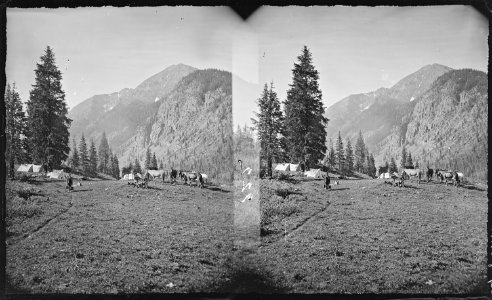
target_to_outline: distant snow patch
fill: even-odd
[[[415,98],[416,97],[411,97],[410,101],[413,101]]]
[[[155,99],[155,103],[156,102],[160,100],[159,97],[156,97]]]
[[[370,104],[365,107],[360,110],[362,111],[367,110],[370,106]]]

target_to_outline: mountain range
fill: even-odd
[[[360,130],[363,134],[367,148],[375,155],[376,165],[383,165],[392,158],[399,162],[403,146],[412,154],[413,160],[423,165],[436,168],[449,168],[461,170],[474,177],[486,179],[487,151],[488,90],[486,73],[469,69],[455,70],[439,64],[428,65],[405,77],[390,88],[381,88],[372,92],[348,96],[327,109],[326,116],[329,120],[327,127],[328,136],[335,140],[340,130],[341,137],[355,140]]]

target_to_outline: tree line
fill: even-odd
[[[86,140],[83,133],[77,148],[76,140],[74,138],[73,141],[71,152],[67,162],[68,166],[74,170],[86,175],[96,177],[99,172],[113,177],[119,179],[120,172],[118,159],[109,146],[105,133],[103,133],[99,146],[99,150],[97,152],[93,138],[90,141],[90,146],[87,145]]]
[[[323,165],[327,167],[330,171],[347,176],[350,176],[357,172],[368,175],[372,177],[376,176],[375,160],[373,154],[369,152],[365,144],[363,136],[360,130],[354,149],[352,146],[350,139],[346,138],[345,147],[340,133],[340,131],[334,147],[332,140],[329,141],[330,147],[328,152],[323,161]]]
[[[43,165],[45,172],[61,167],[63,161],[67,159],[70,150],[69,143],[69,128],[72,121],[67,117],[68,111],[65,101],[65,94],[61,85],[62,75],[55,63],[55,55],[48,45],[36,66],[35,73],[35,81],[30,92],[29,99],[26,104],[26,110],[24,111],[21,99],[14,84],[7,84],[5,93],[6,113],[6,124],[7,146],[6,157],[10,178],[14,178],[15,172],[14,163],[31,163]]]
[[[390,161],[385,161],[383,166],[379,166],[378,172],[379,174],[388,172],[390,173],[394,173],[392,172],[398,173],[399,170],[401,171],[406,168],[419,168],[419,164],[418,161],[413,159],[410,151],[407,152],[405,145],[403,145],[401,155],[400,164],[398,169],[397,165],[394,157],[390,157]]]
[[[326,136],[326,125],[329,120],[324,116],[325,108],[322,102],[322,93],[319,88],[319,74],[313,65],[312,54],[305,45],[294,64],[292,82],[289,86],[286,99],[283,103],[283,110],[272,83],[264,85],[262,93],[257,101],[259,109],[255,114],[257,118],[252,118],[253,127],[257,133],[260,146],[260,173],[271,177],[273,163],[287,161],[300,164],[303,170],[315,167],[324,167],[344,175],[351,175],[355,171],[375,176],[376,171],[373,155],[368,152],[363,141],[361,132],[356,145],[355,154],[349,139],[344,148],[340,132],[335,147],[330,139],[330,148],[327,153]]]

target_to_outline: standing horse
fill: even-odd
[[[196,172],[182,171],[181,170],[179,175],[184,181],[186,185],[190,180],[190,186],[192,181],[196,181],[197,177],[197,176]]]
[[[418,184],[420,184],[421,179],[422,175],[422,171],[419,169],[404,169],[402,173],[402,178],[408,176],[408,180],[409,179],[412,177],[416,177],[418,180]]]
[[[441,170],[437,170],[437,174],[440,178],[440,182],[445,181],[446,186],[448,183],[448,179],[452,184],[454,180],[455,181],[453,172],[451,171]]]

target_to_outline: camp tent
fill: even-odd
[[[322,178],[323,174],[320,169],[312,169],[310,170],[305,172],[306,177],[315,178]]]
[[[294,172],[301,171],[300,165],[298,164],[289,164],[290,171]]]
[[[130,173],[131,174],[125,174],[121,180],[134,180],[134,175]]]
[[[20,165],[18,169],[17,170],[17,171],[22,172],[33,172],[33,164],[24,164]]]
[[[33,166],[32,168],[32,172],[37,173],[43,172],[45,170],[42,167],[42,165],[31,165]]]
[[[390,179],[391,177],[390,173],[381,173],[379,177],[381,179]]]
[[[62,170],[53,170],[53,171],[48,173],[47,175],[49,178],[56,179],[64,179],[68,178],[69,174],[65,172]]]
[[[275,168],[275,171],[289,171],[290,169],[290,164],[288,163],[282,163],[278,164]]]

